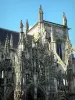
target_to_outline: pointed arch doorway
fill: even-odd
[[[28,89],[26,95],[26,100],[34,100],[34,85],[31,85]],[[37,100],[45,100],[45,94],[42,88],[38,87],[37,90]]]

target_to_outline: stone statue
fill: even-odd
[[[63,25],[67,26],[67,19],[65,13],[63,11]]]

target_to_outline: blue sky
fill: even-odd
[[[60,24],[62,24],[62,13],[65,12],[66,14],[66,15],[68,22],[68,27],[72,29],[69,32],[70,39],[72,44],[75,46],[75,29],[74,31],[75,27],[75,0],[0,0],[0,27],[12,30],[19,31],[19,24],[21,19],[23,20],[23,24],[25,24],[26,19],[28,19],[29,23],[30,26],[34,25],[38,20],[38,10],[41,3],[43,9],[44,15],[44,20],[50,21],[53,22]]]

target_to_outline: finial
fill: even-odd
[[[67,19],[65,13],[63,11],[63,25],[67,27]]]
[[[21,19],[20,24],[20,32],[23,32],[23,24]]]
[[[63,11],[63,16],[65,16],[65,13]]]
[[[39,13],[39,22],[42,22],[43,20],[43,13],[42,6],[40,4]]]
[[[42,6],[40,4],[39,13],[43,13]]]

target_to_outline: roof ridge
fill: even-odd
[[[65,28],[69,28],[64,26],[64,25],[52,22],[44,20],[42,21],[50,23],[61,26]]]
[[[3,28],[0,27],[0,29],[12,32],[16,33],[20,33],[19,32],[15,31],[9,29]]]

